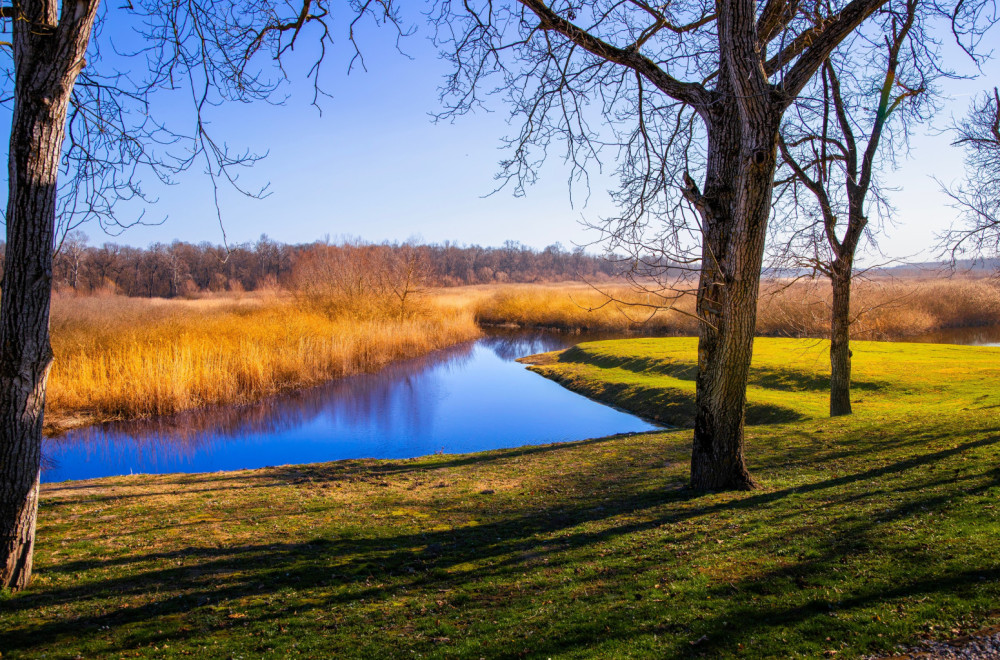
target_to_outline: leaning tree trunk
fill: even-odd
[[[761,267],[776,156],[777,124],[769,117],[759,117],[752,121],[743,120],[735,110],[736,100],[722,100],[708,120],[709,148],[705,189],[699,209],[704,223],[702,266],[697,306],[700,319],[695,427],[691,471],[691,487],[700,490],[750,489],[755,486],[744,461],[744,426],[747,382],[752,352]]]
[[[45,386],[52,357],[49,339],[49,317],[57,178],[69,101],[75,80],[82,67],[98,1],[62,1],[62,15],[57,22],[57,1],[41,2],[14,2],[13,32],[15,91],[9,154],[6,266],[0,299],[0,586],[16,590],[25,587],[30,581],[37,509]]]
[[[850,305],[852,265],[849,259],[845,261],[839,259],[833,263],[831,280],[832,286],[831,337],[830,351],[831,369],[830,394],[830,415],[835,416],[852,414],[850,395],[852,353],[850,349]]]

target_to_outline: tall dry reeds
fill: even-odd
[[[656,309],[668,302],[658,295],[637,291],[625,285],[602,286],[599,290],[577,283],[514,285],[501,287],[491,295],[482,297],[475,305],[475,314],[478,322],[485,325],[501,325],[510,324],[525,327],[538,327],[569,331],[586,331],[646,334],[684,334],[696,331],[693,296],[686,295],[673,302],[673,309]]]
[[[356,318],[379,318],[388,314],[404,317],[418,310],[430,277],[430,266],[422,253],[413,245],[346,243],[339,245],[317,244],[303,250],[292,271],[292,283],[300,304],[319,309],[332,316],[348,314]]]
[[[694,295],[684,295],[666,309],[653,313],[651,306],[664,301],[659,296],[640,292],[626,286],[602,286],[600,292],[583,284],[516,285],[499,288],[489,295],[481,292],[474,302],[477,320],[484,324],[510,324],[527,327],[546,327],[569,331],[599,331],[640,334],[696,334]],[[901,339],[944,328],[1000,323],[1000,283],[994,279],[956,278],[925,280],[858,280],[854,285],[852,300],[852,337],[859,339]],[[790,282],[765,282],[762,287],[758,310],[758,335],[826,337],[830,324],[830,285],[823,280]]]
[[[429,302],[401,317],[395,307],[383,314],[370,314],[362,318],[305,305],[292,296],[246,296],[241,299],[227,298],[192,300],[133,299],[113,296],[55,299],[52,320],[53,348],[56,356],[50,378],[46,417],[48,431],[91,422],[163,414],[212,404],[245,403],[285,390],[316,384],[343,375],[372,371],[392,361],[414,356],[478,336],[478,331],[470,311],[441,309]]]
[[[894,279],[885,278],[855,281],[852,290],[852,337],[858,339],[886,340],[907,338],[946,328],[999,324],[1000,320],[1000,282],[993,279],[954,278]],[[764,335],[823,337],[829,332],[830,316],[830,286],[825,280],[813,281],[801,281],[788,285],[778,282],[767,282],[762,287],[758,316],[758,333]]]

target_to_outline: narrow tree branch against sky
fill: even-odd
[[[954,206],[960,213],[960,221],[941,237],[940,246],[955,259],[965,255],[978,256],[1000,256],[1000,89],[994,87],[974,102],[967,116],[956,128],[957,138],[953,144],[965,151],[965,179],[954,187],[943,187],[954,201]]]
[[[157,199],[149,184],[175,184],[180,173],[195,167],[207,173],[217,203],[220,182],[242,195],[257,199],[267,193],[267,183],[252,184],[240,178],[241,170],[258,162],[265,151],[257,153],[233,145],[217,124],[223,104],[284,103],[291,78],[308,79],[314,104],[324,94],[321,67],[336,37],[346,45],[350,63],[361,57],[361,46],[353,33],[360,20],[376,26],[388,24],[399,38],[409,32],[390,3],[354,0],[345,6],[324,1],[235,3],[229,0],[172,2],[141,0],[121,6],[102,6],[95,20],[94,36],[71,99],[64,152],[60,166],[59,235],[94,220],[112,235],[146,218],[146,208]],[[9,59],[5,69],[3,98],[11,102],[14,64]],[[311,57],[304,67],[291,51],[295,43]]]

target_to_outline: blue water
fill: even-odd
[[[533,373],[514,361],[517,357],[567,347],[580,339],[541,333],[495,333],[488,337],[417,359],[397,363],[377,373],[347,378],[249,406],[215,408],[150,420],[84,428],[44,442],[42,481],[49,482],[138,473],[207,472],[358,458],[405,458],[437,453],[459,453],[598,437],[619,433],[648,431],[659,428],[644,420],[587,399]]]

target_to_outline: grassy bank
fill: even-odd
[[[655,294],[638,292],[628,286],[600,285],[598,290],[578,283],[503,286],[489,295],[482,295],[473,302],[477,320],[483,323],[555,328],[563,330],[603,331],[655,335],[697,335],[694,297],[686,294],[675,301]],[[1000,281],[957,277],[952,279],[858,280],[852,295],[853,337],[860,339],[899,339],[945,328],[1000,323]],[[826,281],[792,283],[764,282],[758,306],[758,333],[765,336],[829,336],[830,288]],[[672,309],[655,312],[654,306],[672,304]]]
[[[91,422],[164,414],[211,404],[248,403],[284,390],[312,385],[340,376],[375,370],[392,361],[414,356],[478,336],[471,311],[440,307],[427,300],[415,311],[402,316],[365,307],[363,314],[346,307],[333,308],[283,294],[189,300],[137,299],[116,296],[56,299],[52,317],[52,343],[56,357],[50,376],[45,425],[50,432]]]
[[[994,387],[1000,374],[1000,349],[946,345],[852,341],[852,395],[861,412],[853,418],[885,421],[902,412],[951,415],[957,405],[976,401],[979,408],[987,401],[1000,404],[1000,394]],[[612,403],[636,413],[675,426],[693,427],[697,345],[697,338],[674,338],[582,343],[568,350],[523,358],[536,371],[590,397]],[[759,338],[755,342],[747,393],[747,424],[754,425],[826,418],[829,408],[828,340]]]
[[[857,657],[927,636],[951,638],[1000,620],[1000,561],[997,557],[1000,444],[1000,348],[859,344],[855,350],[857,415],[833,420],[822,418],[826,346],[813,340],[759,340],[750,400],[779,409],[792,420],[749,428],[749,466],[763,489],[749,493],[695,494],[684,491],[691,438],[689,431],[605,438],[577,443],[403,461],[353,461],[232,473],[127,477],[44,486],[34,585],[24,593],[0,602],[0,647],[5,657],[277,657],[300,654],[305,657]],[[694,354],[690,340],[666,339],[591,344],[549,359],[543,368],[582,389],[619,388],[606,396],[625,406],[659,396],[684,408]]]

